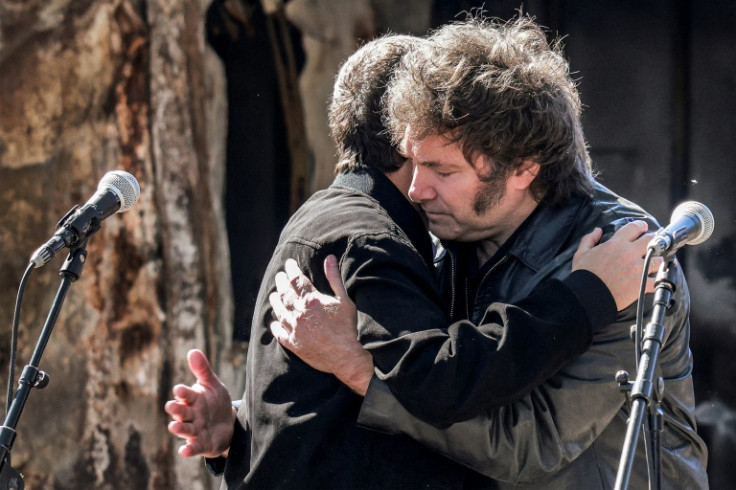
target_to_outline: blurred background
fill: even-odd
[[[58,221],[74,204],[83,204],[108,170],[123,169],[138,177],[142,193],[135,209],[110,218],[88,244],[89,255],[82,278],[72,285],[39,366],[52,377],[47,389],[33,390],[24,409],[12,450],[12,466],[23,473],[27,488],[174,489],[215,489],[219,482],[207,474],[200,461],[177,457],[178,441],[168,435],[163,407],[175,382],[191,383],[185,353],[194,346],[206,351],[237,399],[241,396],[250,318],[261,276],[282,227],[293,210],[315,190],[329,185],[335,160],[327,132],[325,108],[338,65],[363,42],[385,32],[422,34],[481,4],[488,15],[508,19],[518,14],[520,1],[383,0],[0,0],[0,370],[8,371],[12,322],[18,286],[31,253],[52,234]],[[584,103],[583,120],[593,160],[603,184],[645,207],[665,225],[678,202],[696,200],[708,205],[715,217],[715,233],[706,243],[680,251],[692,297],[691,319],[699,429],[710,445],[710,488],[736,488],[736,366],[731,357],[736,350],[736,193],[736,92],[736,3],[731,0],[535,0],[523,2],[523,10],[549,29],[550,37],[561,37]],[[30,274],[21,311],[17,363],[19,370],[28,362],[59,286],[60,257]],[[7,390],[7,376],[0,374],[0,389]]]

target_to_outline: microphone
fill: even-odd
[[[665,228],[661,228],[656,232],[654,238],[648,243],[648,248],[654,250],[654,255],[663,255],[672,253],[685,245],[695,245],[706,241],[711,235],[714,229],[714,218],[710,210],[703,204],[693,201],[682,203],[675,208],[670,219],[670,224]]]
[[[123,212],[129,210],[136,202],[140,195],[140,187],[138,182],[132,174],[119,170],[106,173],[100,181],[96,192],[81,208],[76,204],[59,222],[55,234],[43,245],[36,250],[31,257],[30,261],[34,268],[38,268],[45,264],[64,247],[73,247],[85,238],[99,230],[102,221],[116,212]]]

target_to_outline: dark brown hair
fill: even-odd
[[[401,140],[408,125],[412,137],[420,139],[430,135],[441,135],[459,144],[467,160],[472,163],[478,156],[486,158],[501,176],[507,177],[527,159],[540,164],[539,172],[530,189],[537,200],[553,204],[561,203],[575,192],[590,194],[592,190],[592,171],[580,120],[581,104],[575,84],[569,73],[569,65],[562,55],[560,42],[549,44],[542,29],[531,19],[524,17],[505,23],[476,16],[438,29],[422,44],[404,57],[387,94],[387,124],[396,140]]]
[[[382,99],[395,68],[406,52],[423,40],[418,38],[404,35],[391,35],[376,39],[366,44],[348,58],[339,71],[335,84],[329,110],[329,123],[331,135],[336,146],[338,161],[335,172],[352,171],[370,168],[377,168],[385,172],[389,172],[399,169],[405,160],[399,154],[386,129],[383,118]]]

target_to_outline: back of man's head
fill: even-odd
[[[590,163],[581,126],[579,96],[558,43],[549,44],[542,29],[529,18],[522,17],[504,24],[477,16],[464,21],[446,25],[433,32],[426,42],[405,57],[387,94],[388,125],[396,140],[401,138],[408,125],[413,137],[419,139],[431,135],[441,135],[459,144],[469,163],[482,156],[493,163],[495,171],[506,177],[528,160],[538,163],[541,169],[530,189],[536,198],[553,204],[562,202],[575,192],[590,193],[592,186]]]
[[[388,173],[401,168],[403,161],[384,126],[382,100],[395,68],[408,51],[423,41],[419,38],[405,35],[389,35],[368,42],[348,58],[339,71],[335,84],[329,110],[329,124],[332,137],[337,149],[338,163],[336,167],[336,173],[348,170],[360,170],[370,168],[376,168]]]

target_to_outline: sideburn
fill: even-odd
[[[476,170],[479,179],[484,185],[476,194],[473,203],[473,209],[476,215],[480,216],[488,211],[499,203],[505,194],[506,184],[507,179],[506,172],[496,168],[491,171],[489,175],[482,175],[480,171]]]

